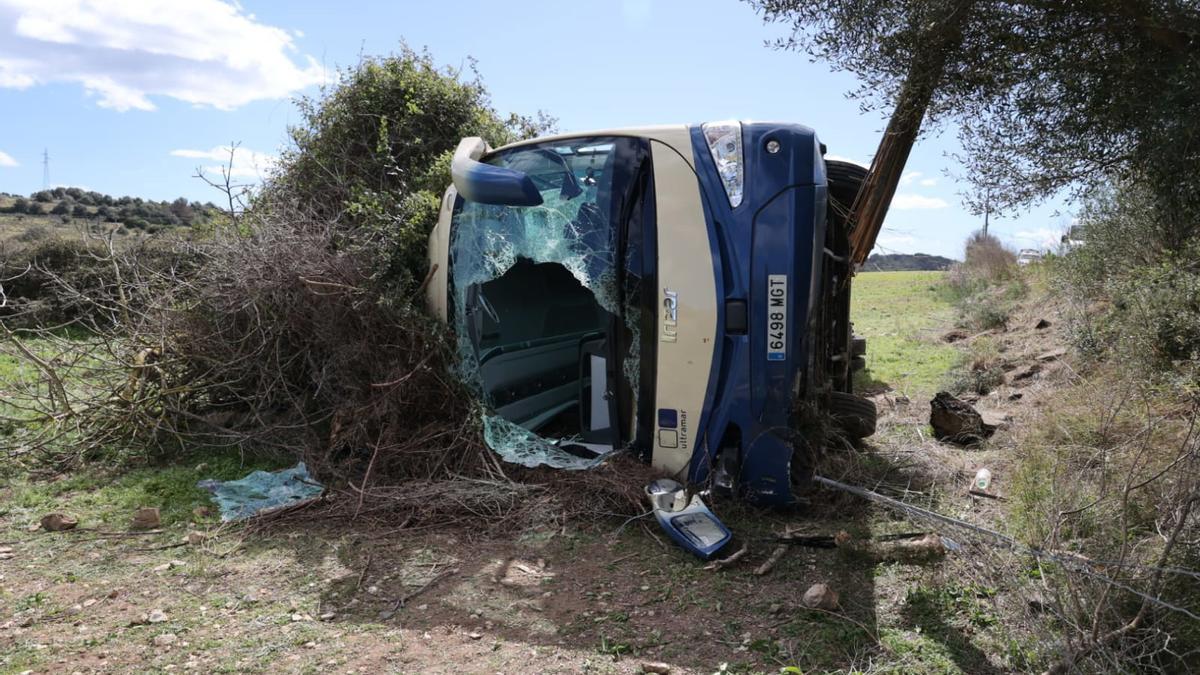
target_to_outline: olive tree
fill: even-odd
[[[1035,202],[1066,188],[1080,191],[1105,180],[1135,180],[1150,187],[1160,202],[1155,245],[1169,251],[1200,232],[1200,131],[1194,121],[1200,118],[1200,10],[1192,0],[860,0],[749,0],[767,21],[788,25],[790,33],[773,44],[780,49],[801,51],[856,75],[863,84],[854,94],[867,110],[893,105],[914,62],[929,58],[930,33],[962,10],[961,39],[944,52],[944,67],[927,109],[927,124],[947,120],[957,121],[968,175],[979,198],[988,194],[992,205],[1002,208]]]

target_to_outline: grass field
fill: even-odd
[[[857,334],[867,338],[867,369],[859,378],[860,387],[868,391],[883,388],[891,388],[914,399],[932,394],[945,383],[948,375],[963,360],[960,350],[940,340],[940,335],[953,326],[953,308],[938,284],[945,272],[864,272],[855,277],[852,298],[852,320]]]

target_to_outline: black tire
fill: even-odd
[[[849,262],[849,234],[853,224],[848,219],[851,207],[867,174],[866,168],[853,163],[834,160],[825,160],[828,190],[827,232],[825,246],[833,255],[825,258],[825,266],[821,321],[820,354],[824,354],[823,373],[834,391],[849,393],[853,390],[853,363],[852,327],[850,320],[850,279],[852,272]]]
[[[867,438],[876,432],[877,412],[875,404],[871,401],[865,398],[842,392],[834,391],[829,394],[829,411],[835,422],[847,437],[856,439]]]
[[[849,162],[836,160],[826,160],[826,172],[829,194],[839,214],[848,214],[855,198],[868,173],[868,169],[859,165]],[[852,224],[848,224],[847,229],[852,229]]]

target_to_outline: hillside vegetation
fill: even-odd
[[[949,269],[956,261],[945,257],[920,253],[913,254],[871,254],[863,265],[863,271],[943,271]]]
[[[33,193],[28,197],[0,193],[0,241],[11,240],[20,243],[28,243],[44,239],[54,234],[63,234],[76,225],[85,224],[124,234],[154,233],[172,228],[206,227],[222,216],[221,210],[211,203],[189,201],[182,197],[172,201],[157,201],[127,196],[117,197],[71,187],[58,187]]]

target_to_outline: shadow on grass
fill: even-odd
[[[914,627],[919,629],[922,635],[942,646],[950,659],[965,673],[996,674],[1004,672],[990,662],[986,653],[973,643],[968,631],[983,628],[996,620],[978,597],[987,593],[971,586],[950,585],[913,589],[906,597],[901,614],[902,618]]]

